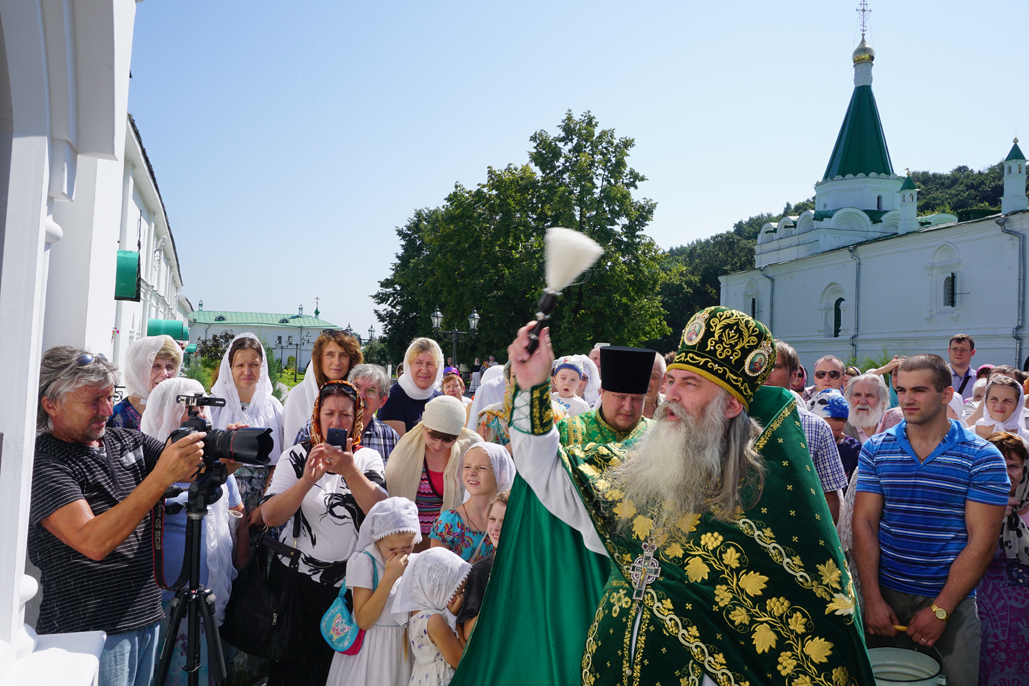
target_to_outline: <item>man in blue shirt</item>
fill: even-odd
[[[895,625],[906,625],[909,639],[926,646],[936,646],[943,655],[949,683],[953,686],[973,686],[977,681],[981,633],[975,605],[974,588],[985,571],[997,544],[1009,487],[1004,461],[997,449],[955,421],[947,419],[946,406],[954,394],[949,367],[940,356],[925,354],[907,358],[899,368],[897,392],[905,420],[886,432],[870,437],[861,450],[853,524],[855,552],[864,601],[864,619],[868,633],[891,637],[898,635]]]

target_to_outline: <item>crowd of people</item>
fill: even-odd
[[[546,333],[534,353],[523,328],[512,342],[506,364],[477,362],[466,381],[433,339],[410,342],[395,382],[381,366],[365,363],[357,340],[342,331],[322,331],[303,381],[280,403],[273,393],[264,346],[248,332],[229,343],[210,390],[225,406],[200,410],[216,430],[268,427],[272,441],[267,465],[230,463],[220,497],[208,504],[201,528],[200,583],[214,592],[213,621],[230,624],[241,571],[265,558],[267,585],[277,594],[287,587],[298,648],[268,664],[268,685],[448,684],[471,655],[482,678],[484,654],[499,671],[516,643],[541,653],[520,657],[584,683],[655,683],[672,675],[683,683],[866,684],[871,673],[866,647],[892,644],[939,650],[950,684],[1029,684],[1029,470],[1025,372],[1004,365],[973,367],[974,339],[955,334],[944,359],[928,351],[862,371],[829,354],[815,361],[810,381],[795,349],[742,312],[710,307],[690,319],[678,350],[667,353],[600,343],[584,353],[555,356]],[[121,372],[101,355],[69,347],[50,348],[42,357],[28,555],[41,572],[40,633],[103,630],[108,634],[99,669],[101,686],[151,684],[164,642],[174,642],[166,684],[187,683],[187,625],[167,626],[186,541],[189,487],[205,467],[203,432],[168,439],[188,416],[182,397],[206,392],[201,383],[181,376],[182,350],[170,337],[158,335],[133,342]],[[530,559],[559,571],[560,592],[533,613],[533,621],[565,633],[579,654],[560,657],[527,631],[504,632],[531,585]],[[337,652],[323,636],[322,615],[341,596],[364,636],[357,650]],[[533,538],[521,527],[500,543],[507,508],[526,521],[543,512],[555,536]],[[206,640],[201,639],[200,682],[215,682]],[[253,663],[226,640],[223,657],[231,665]],[[162,556],[154,556],[154,519],[161,518]],[[490,583],[505,585],[484,604]],[[487,638],[468,650],[476,632]]]

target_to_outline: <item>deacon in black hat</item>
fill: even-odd
[[[600,347],[601,366],[604,370],[601,381],[601,405],[594,410],[560,421],[558,427],[562,445],[597,443],[605,444],[625,441],[643,431],[650,422],[642,416],[645,396],[650,384],[656,353],[648,349],[613,346]]]

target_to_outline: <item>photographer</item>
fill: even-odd
[[[212,590],[216,599],[215,614],[219,626],[224,618],[224,609],[230,595],[232,581],[236,576],[236,569],[245,566],[249,553],[248,526],[238,526],[239,541],[233,551],[232,530],[246,513],[234,478],[231,473],[221,488],[222,496],[209,506],[201,525],[200,584]],[[162,442],[188,418],[189,407],[178,399],[180,395],[204,394],[203,386],[197,381],[184,378],[166,380],[152,392],[142,418],[140,431]],[[163,522],[163,576],[168,583],[173,583],[182,568],[186,546],[187,513],[184,509],[175,514],[165,514]],[[167,618],[162,624],[162,643],[171,639],[177,645],[165,683],[169,686],[185,685],[188,677],[182,668],[186,665],[187,621],[183,619],[179,627],[169,631]],[[201,624],[199,683],[208,683],[207,643],[204,625]],[[162,593],[162,607],[166,617],[170,616],[170,603],[176,592],[165,589]],[[185,491],[176,497],[167,499],[166,504],[186,505],[188,495]],[[200,407],[200,416],[206,417],[206,407]],[[232,463],[228,468],[231,472],[239,463]],[[179,482],[178,486],[188,487],[188,482]]]
[[[154,666],[161,613],[160,592],[153,575],[148,515],[170,485],[191,479],[202,462],[204,433],[195,434],[168,446],[135,430],[106,428],[106,420],[111,417],[117,368],[100,355],[63,345],[46,351],[41,360],[36,450],[33,468],[28,547],[29,559],[41,570],[43,595],[37,631],[42,634],[103,630],[108,634],[98,669],[100,686],[149,685]]]
[[[300,538],[294,543],[291,526],[286,526],[280,536],[281,543],[301,550],[299,595],[301,627],[305,637],[303,650],[288,659],[272,662],[269,674],[268,686],[325,684],[334,651],[321,637],[319,625],[322,616],[336,597],[346,572],[347,562],[356,551],[359,530],[366,514],[374,504],[386,498],[383,462],[377,451],[359,446],[363,430],[362,409],[356,388],[347,381],[329,381],[321,388],[313,409],[311,439],[283,452],[281,467],[275,472],[262,508],[268,526],[280,526],[295,516],[301,518]],[[349,437],[340,446],[331,445],[325,440],[333,429],[344,429]],[[287,569],[285,561],[281,564],[274,564],[270,573],[271,582],[281,584]]]

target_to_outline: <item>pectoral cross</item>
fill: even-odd
[[[634,590],[633,601],[642,601],[647,588],[652,583],[660,577],[660,562],[653,557],[657,546],[644,542],[642,555],[638,556],[630,567],[630,577],[633,583]]]

